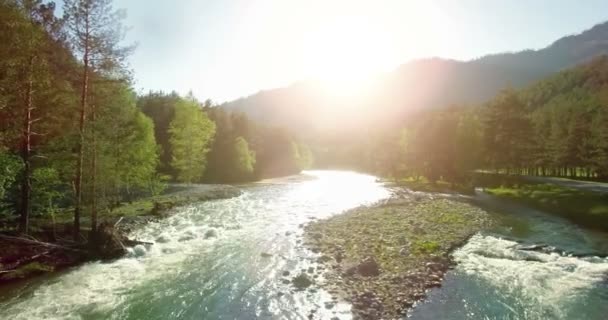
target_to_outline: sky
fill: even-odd
[[[296,81],[314,78],[335,81],[345,81],[391,70],[413,59],[428,57],[437,57],[466,60],[493,53],[543,48],[562,36],[578,33],[608,19],[608,0],[447,0],[443,1],[371,0],[367,1],[315,0],[114,0],[114,7],[127,9],[125,24],[130,30],[125,41],[137,44],[137,49],[129,60],[135,75],[135,87],[142,92],[150,90],[176,91],[183,94],[191,91],[201,100],[209,98],[217,102],[229,101],[267,89],[285,86]]]

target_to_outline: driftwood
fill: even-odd
[[[53,248],[61,249],[71,251],[83,253],[85,251],[78,249],[65,246],[46,242],[39,241],[33,238],[19,237],[9,236],[0,234],[0,239],[4,239],[12,241],[23,242],[28,243],[34,245],[46,247]]]
[[[114,224],[114,228],[116,229],[117,227],[123,219],[124,217],[121,216],[118,221]]]
[[[152,245],[155,243],[150,242],[135,240],[127,239],[123,242],[128,246],[143,245]]]
[[[27,264],[36,260],[39,258],[48,254],[53,250],[51,249],[44,252],[35,255],[30,257],[26,257],[12,263],[2,266],[6,270],[0,271],[0,273],[7,273],[15,271],[15,270],[23,265]]]

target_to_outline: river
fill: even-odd
[[[0,294],[0,319],[307,319],[313,309],[316,319],[350,319],[349,305],[341,302],[329,310],[323,306],[331,297],[322,290],[293,291],[291,285],[284,282],[283,272],[289,271],[292,276],[313,263],[315,256],[304,248],[301,243],[302,225],[312,220],[325,218],[351,208],[387,198],[390,194],[374,177],[352,172],[328,171],[309,171],[302,175],[241,186],[245,193],[236,198],[198,203],[179,209],[176,214],[160,222],[150,224],[132,234],[139,239],[156,243],[145,250],[137,250],[128,257],[107,263],[92,262],[50,277],[36,279],[15,287],[8,293]],[[410,316],[415,319],[603,319],[608,310],[608,260],[602,257],[608,253],[608,236],[579,228],[564,220],[480,194],[471,200],[493,212],[500,222],[496,228],[477,235],[453,254],[458,265],[448,273],[442,287],[430,291],[428,299],[415,307]],[[542,244],[548,246],[540,251],[523,250],[527,246]]]

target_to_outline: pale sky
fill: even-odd
[[[492,53],[542,48],[565,35],[578,33],[608,19],[608,0],[569,1],[551,0],[493,0],[397,1],[283,0],[115,0],[115,7],[127,9],[126,25],[131,27],[127,41],[138,43],[138,48],[130,58],[131,66],[135,70],[136,88],[141,91],[156,90],[187,92],[191,89],[199,99],[209,98],[221,102],[252,94],[260,90],[285,86],[295,81],[310,78],[346,79],[377,72],[389,71],[412,59],[432,56],[466,60]]]

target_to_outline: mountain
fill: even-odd
[[[501,89],[507,86],[521,88],[548,75],[587,61],[596,56],[608,53],[608,21],[579,34],[563,37],[544,49],[490,55],[470,61],[459,61],[436,58],[416,60],[403,65],[392,72],[373,79],[366,90],[346,96],[335,95],[318,83],[311,81],[299,82],[287,87],[262,91],[253,95],[223,104],[222,107],[232,111],[244,112],[257,121],[271,125],[286,126],[297,132],[311,134],[336,130],[344,130],[359,129],[375,125],[393,123],[406,116],[410,112],[424,108],[439,108],[454,105],[478,104],[491,98]]]

